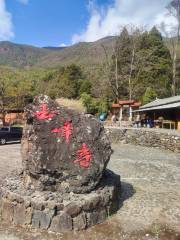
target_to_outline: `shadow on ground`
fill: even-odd
[[[132,185],[132,184],[125,182],[121,182],[121,186],[119,188],[118,204],[116,205],[118,205],[118,209],[115,209],[117,210],[112,213],[115,214],[116,214],[118,210],[119,211],[123,206],[123,203],[134,195],[136,192]]]
[[[121,188],[120,203],[120,207],[122,203],[123,205],[123,202],[132,197],[136,192],[132,185],[132,184],[125,182],[121,182]]]

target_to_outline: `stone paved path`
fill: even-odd
[[[74,239],[81,240],[137,240],[155,240],[159,239],[166,240],[180,240],[180,154],[177,154],[161,150],[129,145],[113,145],[114,152],[108,167],[117,173],[121,174],[123,195],[121,197],[121,207],[117,214],[113,216],[105,223],[94,227],[84,232],[73,233],[55,236],[50,234],[40,233],[19,229],[8,229],[4,226],[0,226],[0,240],[54,240],[59,239],[70,240]],[[20,154],[20,145],[8,145],[4,146],[0,146],[0,176],[4,177],[7,173],[21,165]]]

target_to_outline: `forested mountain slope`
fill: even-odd
[[[105,56],[102,44],[105,46],[108,52],[112,52],[116,37],[109,37],[90,43],[86,43],[82,42],[68,47],[63,48],[57,47],[51,47],[39,48],[31,46],[12,43],[10,42],[0,42],[0,65],[6,65],[16,67],[30,67],[34,66],[43,67],[54,67],[67,64],[72,63],[83,65],[87,64],[92,65],[101,63],[104,60]]]

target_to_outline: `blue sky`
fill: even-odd
[[[0,40],[8,40],[19,43],[24,43],[39,46],[59,46],[64,44],[67,45],[81,41],[94,41],[108,35],[118,34],[122,26],[132,23],[139,26],[145,26],[149,28],[154,25],[157,25],[164,21],[168,24],[174,24],[174,19],[165,16],[166,12],[165,7],[170,0],[87,0],[0,0]]]
[[[29,0],[28,4],[20,4],[20,2],[15,0],[7,0],[6,2],[7,10],[12,14],[13,26],[13,30],[15,34],[13,41],[20,43],[28,43],[34,45],[41,46],[45,46],[50,45],[57,46],[64,43],[68,45],[71,41],[71,38],[75,31],[79,31],[86,26],[85,25],[88,18],[88,14],[87,5],[85,0],[46,0]]]

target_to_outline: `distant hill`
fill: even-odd
[[[42,48],[54,51],[62,51],[60,50],[67,48],[65,47],[59,47],[47,46],[48,47],[44,47]]]
[[[101,64],[105,58],[105,54],[102,45],[104,45],[108,53],[112,53],[115,41],[116,41],[116,37],[112,36],[107,37],[94,42],[83,42],[67,47],[54,47],[52,46],[41,48],[36,47],[27,45],[17,44],[10,42],[4,41],[0,43],[0,65],[6,65],[14,67],[24,68],[31,67],[55,67],[68,64],[73,63],[79,64],[87,68],[93,66]],[[179,45],[178,57],[180,60],[180,47]]]
[[[91,65],[98,64],[105,60],[105,56],[104,51],[102,45],[104,45],[108,52],[108,53],[112,52],[116,38],[114,37],[108,37],[102,39],[95,42],[91,42],[87,43],[88,42],[82,42],[66,48],[59,52],[52,52],[45,56],[41,58],[41,59],[38,63],[38,65],[43,66],[49,66],[49,62],[52,66],[58,66],[56,65],[62,64],[77,63],[83,65]],[[48,59],[52,59],[51,63]]]
[[[17,44],[9,42],[3,41],[4,42],[0,42],[0,65],[6,65],[14,67],[30,67],[36,65],[39,59],[40,59],[48,54],[50,50],[26,45]]]
[[[105,56],[102,44],[105,46],[108,52],[112,51],[116,37],[107,37],[102,39],[95,42],[86,43],[84,42],[73,45],[69,47],[48,47],[40,48],[32,46],[26,45],[17,44],[10,42],[0,42],[0,65],[6,65],[14,67],[54,67],[71,63],[75,63],[83,65],[87,64],[90,65],[98,64],[104,60]]]

